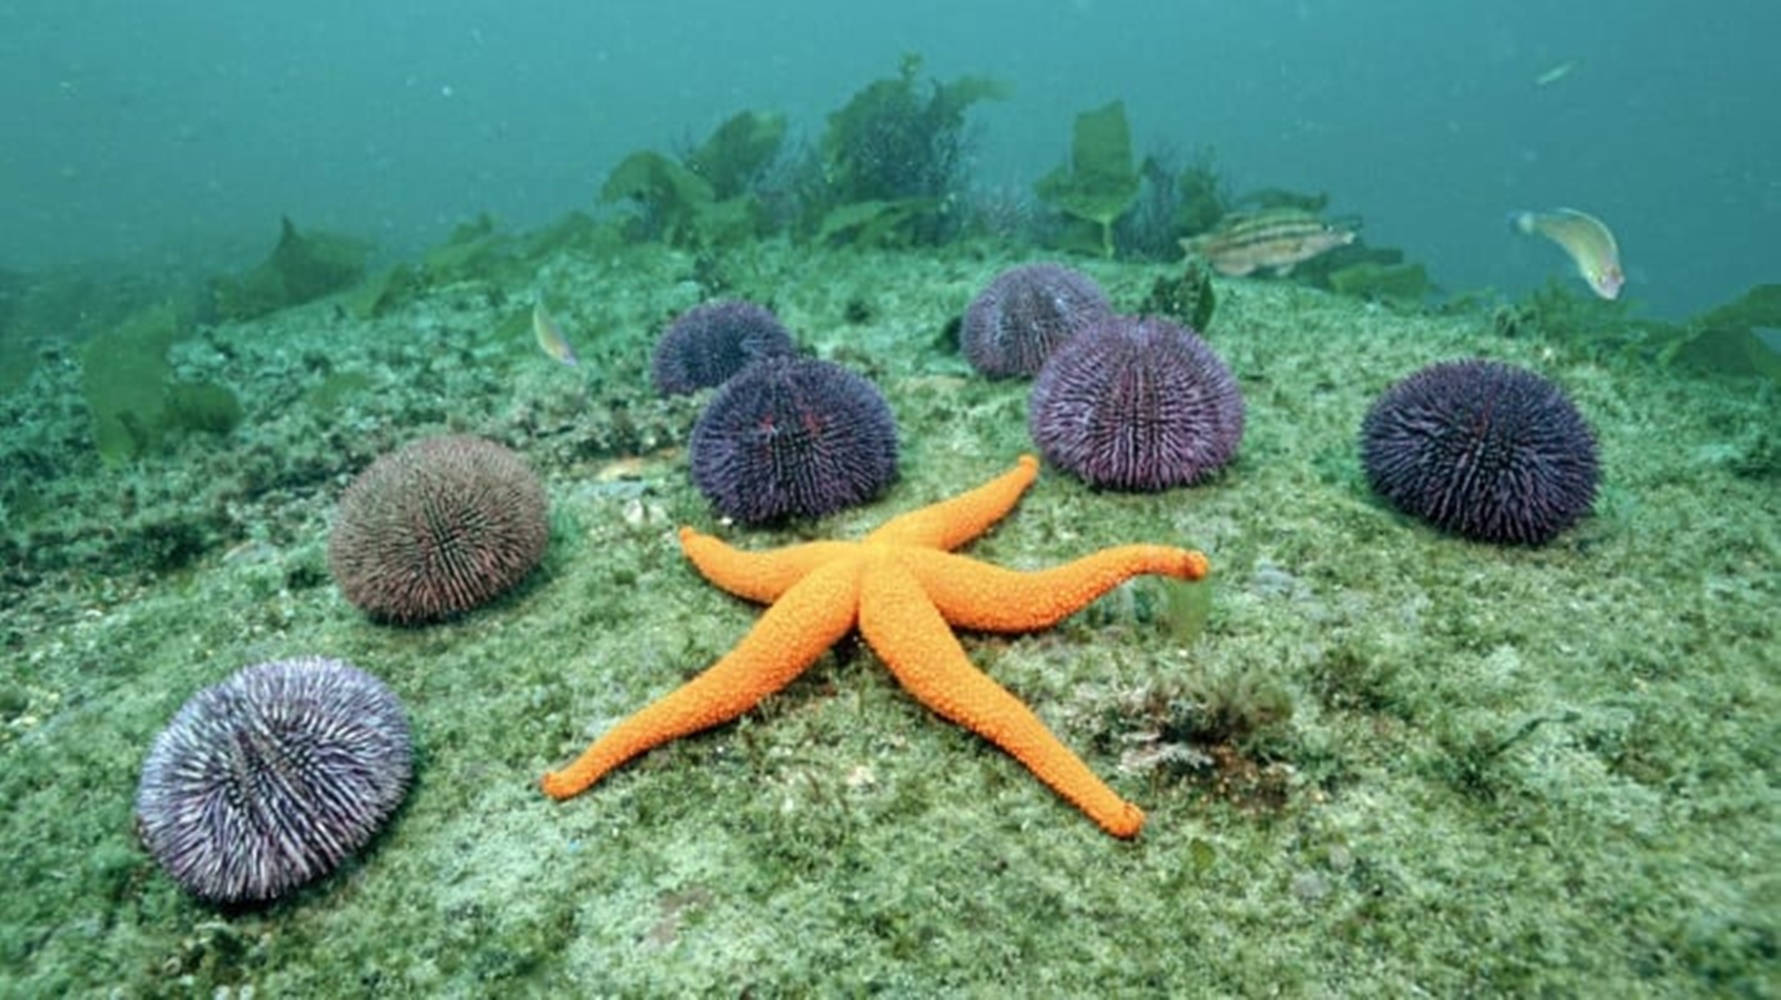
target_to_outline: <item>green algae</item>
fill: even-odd
[[[1193,255],[1182,265],[1177,273],[1156,278],[1149,292],[1137,308],[1138,314],[1166,316],[1196,332],[1205,333],[1213,316],[1217,301],[1210,268],[1201,256]]]
[[[81,353],[84,397],[91,416],[91,434],[95,448],[106,463],[122,463],[147,453],[159,446],[168,414],[166,386],[173,373],[165,355],[175,341],[188,333],[190,320],[176,305],[165,303],[138,311],[116,327],[88,341]]]
[[[89,340],[81,350],[82,391],[91,420],[90,433],[95,450],[106,464],[118,465],[159,452],[167,437],[182,433],[228,435],[241,423],[246,412],[230,387],[210,380],[177,379],[167,357],[174,343],[190,335],[190,316],[175,303],[163,303],[137,311],[117,326]]]
[[[1326,277],[1331,289],[1337,293],[1376,301],[1380,300],[1412,305],[1422,302],[1433,289],[1424,265],[1419,263],[1397,264],[1383,264],[1372,261],[1362,261],[1331,270]]]
[[[363,278],[369,247],[364,242],[345,235],[316,230],[300,232],[290,218],[282,217],[280,238],[264,262],[241,274],[218,276],[211,281],[212,305],[216,316],[225,320],[251,320],[290,306],[307,302],[353,286]]]
[[[780,154],[787,127],[786,115],[748,110],[735,114],[717,127],[705,142],[683,159],[687,168],[710,184],[714,197],[719,200],[731,199],[748,193],[757,186],[763,173]]]
[[[1080,222],[1092,224],[1099,242],[1078,238],[1065,245],[1078,250],[1085,244],[1096,247],[1105,258],[1114,256],[1113,223],[1135,203],[1140,189],[1140,177],[1134,165],[1130,130],[1122,101],[1116,100],[1101,107],[1079,113],[1075,118],[1069,162],[1054,169],[1034,185],[1040,200]]]
[[[863,212],[848,206],[904,206],[893,219],[904,228],[903,243],[934,244],[949,234],[953,222],[942,209],[964,189],[967,147],[966,114],[972,106],[984,101],[1006,99],[1012,90],[1004,81],[982,76],[962,76],[950,81],[920,81],[922,56],[907,52],[900,60],[898,75],[870,81],[828,116],[820,145],[821,184],[806,212],[814,220],[827,220],[830,233],[838,231],[832,222],[837,211]]]
[[[196,506],[244,512],[240,545],[201,545],[174,576],[71,571],[8,590],[0,782],[9,885],[0,896],[0,959],[17,993],[490,994],[900,993],[1269,994],[1763,995],[1776,977],[1778,683],[1772,670],[1781,516],[1772,481],[1744,471],[1774,427],[1773,400],[1713,377],[1499,331],[1488,314],[1404,315],[1283,283],[1220,280],[1215,346],[1248,398],[1249,430],[1236,461],[1209,485],[1154,495],[1103,494],[1048,468],[1012,514],[963,553],[1012,567],[1042,567],[1112,544],[1159,540],[1206,550],[1218,599],[1189,637],[1176,633],[1166,586],[1140,580],[1043,633],[960,637],[970,659],[1027,700],[1054,731],[1151,818],[1137,842],[1112,841],[1003,754],[912,701],[865,647],[846,641],[738,722],[655,749],[577,799],[553,804],[534,785],[600,731],[723,655],[760,615],[701,580],[676,550],[673,527],[688,522],[751,549],[862,533],[894,514],[958,492],[1027,450],[1024,385],[981,381],[935,334],[1009,258],[989,249],[824,252],[768,243],[728,266],[776,292],[775,309],[814,352],[866,370],[885,390],[904,434],[903,478],[876,504],[813,523],[752,532],[719,525],[686,477],[683,447],[698,401],[654,401],[645,371],[659,319],[698,300],[687,253],[659,246],[554,257],[553,309],[599,330],[597,388],[584,411],[547,357],[477,350],[522,289],[431,288],[380,317],[323,324],[315,305],[216,332],[233,366],[199,374],[236,383],[251,412],[226,460],[203,438],[157,465],[157,474],[217,485],[187,491]],[[345,657],[383,677],[408,704],[420,751],[416,786],[390,829],[339,873],[262,912],[221,915],[186,898],[134,844],[129,814],[146,744],[187,696],[250,661],[306,652]],[[1533,367],[1564,385],[1600,434],[1606,486],[1596,514],[1546,548],[1499,549],[1437,535],[1367,494],[1352,439],[1373,395],[1423,363],[1479,354]],[[365,623],[326,581],[325,528],[341,482],[398,441],[451,427],[513,443],[540,470],[553,498],[552,546],[537,574],[496,605],[437,628],[398,631]],[[1167,270],[1088,261],[1084,267],[1127,309]],[[356,371],[377,385],[344,408],[279,405]],[[78,505],[111,504],[102,466]],[[390,332],[450,317],[425,344]],[[283,356],[329,360],[292,372]]]

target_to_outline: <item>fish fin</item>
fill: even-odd
[[[1271,272],[1277,277],[1284,277],[1290,274],[1297,262],[1295,261],[1289,261],[1282,264],[1276,265],[1271,268]]]

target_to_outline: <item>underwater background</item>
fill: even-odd
[[[785,112],[795,131],[815,137],[837,98],[916,51],[936,77],[983,73],[1010,82],[1011,96],[978,109],[972,184],[1021,192],[1063,155],[1072,112],[1123,98],[1140,151],[1169,151],[1185,161],[1204,148],[1241,187],[1329,191],[1335,210],[1363,214],[1372,241],[1411,248],[1449,288],[1523,291],[1543,280],[1549,260],[1510,238],[1501,220],[1513,210],[1573,204],[1608,219],[1622,236],[1639,298],[1665,317],[1703,308],[1764,279],[1781,213],[1781,133],[1769,125],[1781,75],[1767,42],[1781,32],[1781,8],[1761,0],[1731,0],[1693,11],[1663,1],[1450,3],[1434,9],[1410,0],[1139,3],[1092,0],[864,3],[840,11],[827,3],[474,3],[364,5],[323,0],[313,4],[214,8],[174,3],[10,3],[0,8],[0,127],[17,139],[0,148],[0,266],[31,269],[91,259],[235,264],[261,246],[266,219],[283,214],[371,238],[387,252],[408,252],[441,240],[457,222],[486,210],[516,226],[537,225],[583,203],[625,152],[703,135],[740,107]]]
[[[1781,990],[1781,279],[1772,242],[1781,214],[1775,3],[1359,3],[353,4],[0,3],[0,580],[0,996],[327,995],[1774,995]],[[1149,820],[1135,840],[1110,838],[998,748],[911,698],[866,643],[849,638],[737,721],[655,748],[566,802],[546,798],[538,778],[732,649],[764,612],[711,586],[681,555],[680,524],[750,550],[862,536],[890,518],[968,490],[1030,451],[1030,376],[987,377],[960,347],[968,308],[1000,273],[1046,260],[1089,278],[1118,310],[1199,330],[1242,394],[1236,457],[1189,485],[1143,493],[1093,487],[1050,459],[1012,513],[960,553],[1004,567],[1039,570],[1129,542],[1203,550],[1206,582],[1137,578],[1045,631],[958,634],[964,651]],[[346,660],[389,686],[413,734],[412,785],[363,850],[265,906],[218,906],[191,896],[143,843],[137,793],[151,745],[189,698],[251,664],[312,656]],[[702,303],[741,299],[771,309],[796,347],[876,386],[895,421],[896,474],[870,500],[819,516],[739,523],[689,474],[694,429],[721,388],[661,395],[651,361],[663,332]],[[1576,405],[1601,470],[1587,512],[1541,544],[1496,544],[1441,531],[1375,493],[1358,439],[1375,401],[1425,366],[1471,357],[1535,372]],[[536,473],[549,504],[542,561],[497,598],[433,624],[388,624],[349,602],[329,550],[347,488],[382,456],[441,433],[497,441]],[[1511,222],[1564,207],[1603,223],[1626,283],[1608,298],[1579,275],[1607,259]],[[1279,243],[1231,246],[1259,218]]]

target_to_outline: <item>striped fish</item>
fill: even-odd
[[[1179,241],[1186,252],[1204,257],[1220,273],[1229,276],[1245,276],[1259,269],[1267,269],[1278,275],[1285,275],[1298,263],[1354,241],[1355,232],[1324,220],[1302,209],[1281,207],[1255,213],[1226,216],[1214,231]]]

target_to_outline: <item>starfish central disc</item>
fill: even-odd
[[[1207,557],[1196,551],[1157,545],[1116,546],[1049,570],[1012,571],[953,554],[948,551],[978,536],[1010,511],[1037,474],[1037,460],[1027,454],[1012,469],[975,489],[891,519],[860,542],[820,541],[764,552],[745,552],[685,526],[679,530],[684,554],[710,582],[734,594],[770,606],[734,649],[705,671],[609,730],[566,768],[544,775],[541,788],[556,800],[576,795],[625,762],[657,745],[735,718],[790,682],[839,639],[856,628],[904,688],[940,716],[969,728],[1008,753],[1115,837],[1134,837],[1145,819],[1140,808],[1122,799],[1056,738],[1024,703],[971,663],[951,631],[954,627],[1001,632],[1047,629],[1130,577],[1147,573],[1197,581],[1208,573]]]

